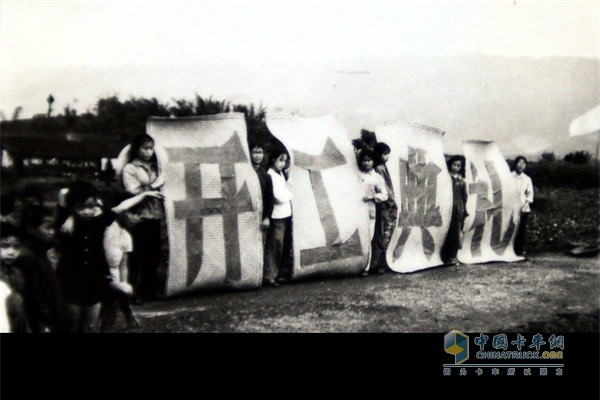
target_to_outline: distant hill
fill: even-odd
[[[124,67],[107,69],[54,69],[2,74],[2,88],[0,108],[9,119],[15,106],[23,106],[23,117],[45,112],[47,94],[52,93],[56,99],[55,110],[59,113],[67,102],[81,112],[91,107],[100,96],[117,93],[122,97],[134,96],[153,97],[166,101],[176,98],[192,98],[195,93],[239,103],[262,103],[269,110],[280,109],[294,111],[307,115],[337,114],[346,126],[350,136],[357,136],[360,128],[372,126],[382,120],[396,119],[426,124],[445,130],[444,144],[446,153],[460,152],[461,140],[475,138],[496,140],[506,157],[518,154],[536,155],[548,149],[558,154],[583,149],[595,154],[596,138],[584,137],[567,140],[569,122],[599,102],[599,60],[575,58],[514,58],[470,55],[450,57],[410,57],[394,60],[354,60],[329,66],[249,66],[213,63],[157,68]]]

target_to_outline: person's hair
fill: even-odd
[[[78,203],[82,203],[91,198],[97,198],[99,194],[97,189],[90,183],[86,181],[77,181],[70,185],[69,190],[66,196],[66,208],[70,211],[72,211],[74,206]]]
[[[22,191],[20,197],[22,200],[33,197],[34,198],[38,201],[40,205],[43,205],[44,201],[44,199],[41,191],[37,186],[33,185],[27,185]]]
[[[382,156],[391,152],[391,149],[386,143],[382,142],[378,142],[375,146],[374,151],[377,158],[377,160],[374,160],[377,165],[385,164],[384,163]]]
[[[265,143],[258,141],[254,142],[250,142],[249,147],[250,151],[251,151],[255,148],[261,148],[265,153],[267,150],[267,146]]]
[[[131,143],[130,141],[130,146],[128,154],[128,162],[131,162],[137,158],[141,147],[148,142],[155,143],[154,139],[150,135],[143,133],[145,134],[138,134],[133,137]],[[154,153],[150,161],[152,164],[156,164],[156,153]]]
[[[289,161],[290,157],[289,154],[286,149],[282,148],[277,148],[271,153],[269,161],[269,166],[272,167],[277,159],[282,155],[286,155],[286,156]]]
[[[53,213],[48,207],[42,206],[30,206],[23,210],[21,217],[21,228],[25,231],[32,229],[38,228],[43,222],[44,218],[48,217],[53,218]]]
[[[22,238],[22,234],[21,231],[18,227],[11,223],[6,222],[2,222],[1,224],[0,222],[0,238],[2,239],[10,237],[15,237],[20,240]]]
[[[0,211],[1,215],[6,216],[10,214],[14,211],[15,207],[15,200],[13,196],[8,194],[3,193],[1,194],[0,207]]]
[[[528,163],[527,159],[523,156],[518,155],[514,160],[513,165],[513,171],[516,170],[516,166],[520,160],[523,160],[525,162],[526,166],[525,170],[527,170]]]
[[[461,161],[461,167],[460,172],[461,176],[465,177],[465,171],[466,165],[465,167],[466,160],[464,156],[460,155],[453,155],[447,162],[447,167],[449,172],[452,172],[452,164],[457,161]]]

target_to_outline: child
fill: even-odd
[[[529,215],[531,211],[530,205],[534,200],[534,192],[531,178],[524,173],[527,168],[527,162],[526,158],[522,156],[517,156],[514,161],[514,166],[512,174],[517,183],[520,197],[521,209],[521,215],[519,227],[515,238],[514,247],[515,254],[519,256],[524,256],[525,254],[524,247],[527,223]]]
[[[292,194],[289,188],[286,175],[284,171],[289,160],[289,155],[284,149],[273,152],[271,160],[271,166],[268,173],[272,180],[273,190],[274,205],[266,241],[266,261],[264,271],[263,281],[267,286],[276,287],[290,278],[292,238],[291,225],[292,227],[292,211],[291,204]]]
[[[262,209],[261,227],[265,232],[269,227],[269,218],[272,213],[274,204],[273,203],[273,185],[270,177],[264,164],[265,146],[260,143],[251,144],[251,159],[252,165],[258,176],[261,189],[262,201],[263,208]]]
[[[151,299],[156,298],[158,271],[160,265],[161,249],[161,222],[164,218],[164,212],[162,203],[152,196],[144,200],[140,215],[141,219],[132,232],[134,249],[130,281],[134,284],[135,302],[139,303],[140,298]],[[134,137],[131,143],[128,158],[129,162],[124,168],[122,174],[122,183],[126,192],[135,195],[149,191],[159,190],[164,184],[164,177],[158,174],[157,160],[154,149],[154,140],[148,134],[142,134]]]
[[[376,154],[371,150],[366,148],[361,150],[358,155],[359,165],[361,172],[361,179],[364,191],[363,200],[368,205],[370,223],[369,226],[369,237],[372,241],[372,248],[374,245],[374,240],[376,217],[376,204],[380,204],[388,199],[388,195],[385,183],[383,177],[374,171],[374,165],[376,158]],[[370,263],[360,275],[367,276],[370,268]]]
[[[263,144],[255,143],[250,145],[251,151],[251,159],[252,165],[258,176],[261,190],[262,204],[262,208],[261,225],[264,257],[263,266],[263,274],[267,274],[267,268],[266,247],[267,243],[266,238],[270,223],[270,217],[272,214],[274,205],[273,194],[273,186],[271,178],[264,163],[265,147]]]
[[[131,230],[140,219],[140,215],[141,207],[138,205],[119,215],[116,220],[105,230],[103,244],[110,272],[110,277],[111,281],[108,286],[108,290],[105,298],[102,303],[101,316],[101,331],[105,331],[112,328],[116,319],[117,303],[125,318],[129,328],[139,328],[139,323],[131,308],[130,299],[133,294],[133,288],[128,282],[129,256],[133,249],[132,239],[128,231]]]
[[[376,172],[383,178],[388,196],[387,200],[381,202],[376,204],[376,215],[373,240],[372,245],[371,270],[380,274],[384,274],[388,268],[385,255],[394,229],[396,224],[397,210],[392,182],[386,165],[391,151],[390,147],[386,143],[380,142],[375,145],[375,154],[378,160],[377,166],[375,168]]]
[[[40,298],[39,284],[30,264],[23,257],[22,234],[16,226],[9,223],[0,223],[0,280],[6,283],[12,291],[12,297],[7,305],[9,313],[9,320],[12,332],[28,332],[32,330],[37,333],[46,331],[41,322],[47,315],[47,310]]]
[[[69,219],[64,223],[71,228],[61,232],[61,244],[60,258],[56,272],[66,302],[67,314],[67,329],[71,332],[93,332],[96,326],[100,307],[100,302],[110,281],[108,277],[110,273],[103,245],[104,229],[113,223],[117,215],[136,205],[147,198],[163,199],[162,195],[157,192],[144,192],[121,203],[112,209],[97,215],[98,194],[96,189],[89,182],[77,182],[71,186],[66,197],[66,204],[70,214]]]
[[[462,232],[464,225],[464,220],[468,214],[466,210],[467,194],[466,185],[464,177],[465,171],[465,161],[464,157],[458,155],[450,158],[447,163],[448,168],[452,181],[453,192],[452,213],[448,233],[441,250],[441,257],[443,262],[447,264],[457,264],[457,254],[462,245]]]
[[[40,284],[41,296],[49,311],[49,318],[45,323],[49,328],[51,332],[62,332],[65,330],[64,311],[64,303],[60,294],[60,290],[54,272],[55,265],[56,261],[54,253],[56,252],[55,245],[55,240],[54,217],[51,210],[42,206],[31,206],[23,211],[22,220],[22,229],[25,231],[23,239],[25,247],[29,250],[29,255],[35,259],[35,270]]]

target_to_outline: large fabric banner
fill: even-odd
[[[520,218],[520,206],[518,188],[515,180],[512,176],[507,163],[496,144],[488,141],[464,141],[463,146],[463,153],[466,159],[466,178],[468,197],[466,208],[469,215],[465,220],[463,245],[458,254],[459,261],[463,263],[478,263],[494,261],[516,261],[524,259],[514,253],[513,245]]]
[[[175,119],[163,118],[151,118],[147,124],[147,133],[154,138],[160,171],[165,177],[164,193],[169,242],[169,259],[166,296],[202,288],[228,287],[237,288],[249,288],[258,287],[262,280],[263,248],[259,226],[261,196],[258,178],[250,163],[244,116],[241,112],[208,116]]]
[[[292,202],[293,216],[293,253],[294,259],[293,278],[313,275],[356,274],[365,269],[369,260],[370,246],[368,235],[368,209],[362,201],[362,188],[353,148],[343,126],[333,117],[310,118],[276,115],[267,117],[267,124],[272,134],[285,145],[290,154],[291,164],[289,180],[293,198]]]
[[[418,124],[391,122],[376,127],[375,131],[378,141],[387,143],[391,149],[390,157],[387,165],[394,188],[396,202],[398,206],[398,216],[397,223],[386,253],[386,259],[392,271],[406,273],[441,265],[440,251],[448,231],[452,210],[452,185],[450,176],[447,170],[442,144],[443,132],[434,128]]]

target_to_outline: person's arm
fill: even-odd
[[[121,261],[119,265],[119,272],[120,282],[128,282],[128,267],[129,253],[125,252],[122,257]]]
[[[527,181],[526,190],[525,195],[526,193],[526,199],[527,205],[533,203],[534,199],[534,191],[532,182],[531,178],[527,177],[528,178]]]
[[[122,202],[111,210],[113,212],[116,214],[119,214],[133,207],[138,204],[143,200],[148,197],[155,198],[163,200],[165,198],[163,194],[159,192],[155,191],[148,191],[139,194]]]
[[[375,201],[379,203],[387,200],[388,198],[388,194],[385,183],[383,179],[380,175],[376,175],[378,176],[378,181],[376,185],[375,184],[374,197]]]
[[[263,223],[271,217],[273,210],[274,206],[273,189],[273,185],[271,177],[269,174],[266,174],[265,181],[265,193],[263,194],[264,198],[263,205],[264,203],[263,217]]]

